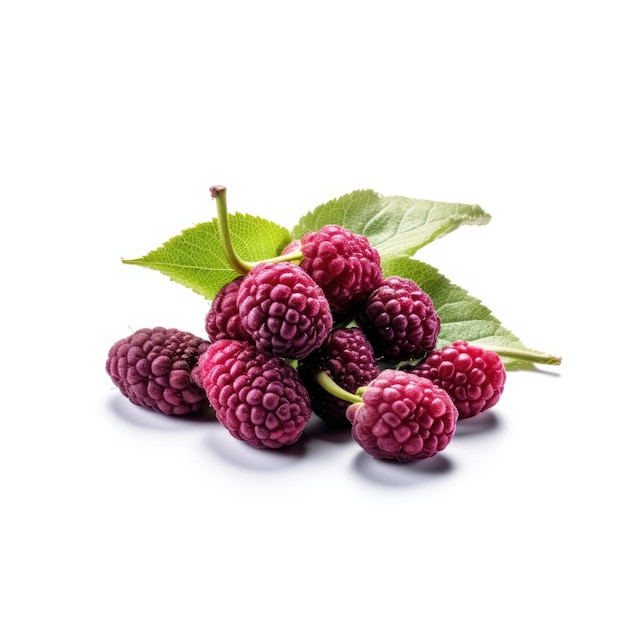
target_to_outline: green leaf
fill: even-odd
[[[219,231],[217,219],[198,224],[173,237],[159,247],[140,258],[128,260],[123,259],[124,263],[157,270],[208,299],[213,299],[221,287],[238,275],[231,267],[223,251]],[[290,236],[287,229],[266,219],[245,214],[236,213],[229,215],[229,225],[235,249],[241,257],[247,261],[255,262],[277,256],[290,241]]]
[[[324,225],[337,224],[353,232],[367,237],[371,245],[378,250],[382,258],[404,255],[410,256],[425,245],[465,224],[484,225],[492,218],[477,205],[438,202],[413,199],[401,196],[383,196],[371,190],[360,190],[345,195],[321,205],[301,218],[297,225],[291,230],[294,240],[302,237],[306,232],[319,230]]]
[[[561,358],[527,348],[516,335],[504,327],[501,323],[481,301],[469,295],[467,291],[452,283],[435,268],[418,260],[404,256],[388,259],[382,264],[385,276],[402,276],[415,282],[430,296],[441,319],[441,329],[438,339],[437,347],[441,347],[457,340],[463,340],[480,345],[496,352],[500,355],[507,369],[519,369],[531,367],[533,363],[558,365]]]

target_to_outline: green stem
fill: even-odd
[[[301,249],[297,250],[287,254],[274,257],[260,261],[254,262],[248,262],[247,264],[254,266],[266,262],[272,263],[276,263],[284,261],[289,261],[298,263],[302,260],[303,256]]]
[[[218,226],[223,250],[232,269],[240,274],[245,275],[254,267],[259,264],[264,262],[277,263],[283,261],[298,262],[302,260],[303,256],[301,249],[299,249],[287,254],[255,262],[250,262],[242,260],[236,252],[233,245],[229,224],[229,219],[226,200],[226,187],[219,185],[210,187],[211,196],[216,200]]]
[[[243,275],[247,274],[252,268],[252,264],[243,261],[238,255],[234,249],[229,226],[229,220],[226,199],[226,187],[218,185],[210,187],[211,196],[216,200],[218,226],[223,250],[232,269]]]
[[[513,348],[488,344],[480,344],[480,342],[472,341],[472,345],[478,345],[484,349],[496,352],[499,356],[514,359],[520,361],[542,364],[553,365],[560,365],[562,361],[561,357],[533,350]]]
[[[325,390],[332,395],[351,404],[363,402],[361,395],[354,394],[347,391],[335,383],[327,373],[320,369],[315,372],[314,376],[318,384]],[[359,388],[359,392],[363,393],[366,388]]]

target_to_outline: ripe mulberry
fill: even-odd
[[[413,373],[428,378],[449,393],[459,412],[459,419],[465,419],[476,415],[494,406],[501,397],[506,379],[506,371],[498,354],[464,341],[457,341],[441,349],[433,351],[420,363],[410,369]]]
[[[218,340],[209,347],[200,358],[195,375],[206,390],[209,401],[216,413],[217,418],[233,436],[257,448],[276,448],[293,443],[298,440],[311,416],[311,406],[308,394],[296,370],[283,360],[260,351],[249,342],[233,340]]]
[[[413,360],[424,356],[435,348],[441,323],[431,298],[412,280],[395,275],[384,280],[369,296],[359,314],[359,322],[378,354],[391,361]]]
[[[353,233],[337,225],[328,225],[315,232],[306,233],[301,240],[303,258],[300,265],[322,288],[330,304],[331,310],[336,313],[341,313],[352,309],[363,301],[373,289],[381,283],[383,277],[380,256],[377,250],[371,246],[367,238]]]
[[[198,386],[192,377],[193,370],[197,364],[199,356],[208,348],[209,342],[188,332],[178,330],[173,328],[156,327],[141,329],[118,341],[110,348],[106,362],[106,371],[124,396],[137,405],[148,408],[169,416],[181,416],[199,411],[207,404],[207,397],[203,388]]]
[[[205,328],[210,340],[214,342],[220,339],[234,339],[245,340],[249,339],[249,335],[242,326],[237,303],[237,296],[241,283],[243,280],[243,275],[238,277],[223,285],[212,302],[205,318]]]
[[[347,417],[352,423],[352,437],[367,453],[376,458],[403,461],[419,460],[430,457],[447,447],[455,432],[458,412],[448,394],[429,380],[404,371],[387,369],[383,371],[367,388],[362,397],[362,403],[353,404],[348,408]]]
[[[289,359],[301,359],[322,345],[332,328],[333,320],[328,301],[319,285],[295,263],[283,261],[278,263],[264,262],[254,267],[244,278],[240,286],[237,301],[242,325],[258,348],[272,355]]]

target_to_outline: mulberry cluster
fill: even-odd
[[[175,329],[143,329],[117,342],[109,351],[105,369],[117,387],[131,402],[169,416],[186,415],[210,406],[218,420],[232,436],[256,448],[276,448],[297,442],[314,414],[333,428],[349,428],[355,442],[373,457],[404,462],[427,458],[443,450],[453,437],[458,420],[470,418],[494,406],[502,393],[507,374],[498,354],[461,340],[437,349],[441,321],[431,298],[412,280],[399,276],[383,276],[379,252],[365,238],[336,225],[328,225],[289,244],[281,257],[253,264],[242,275],[223,285],[211,303],[204,321],[206,339]]]

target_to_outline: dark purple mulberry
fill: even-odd
[[[440,319],[429,296],[412,280],[395,275],[384,280],[369,296],[359,314],[359,322],[378,355],[395,362],[420,358],[435,348],[441,324]]]
[[[250,338],[249,335],[242,326],[237,303],[237,296],[241,283],[243,280],[243,276],[239,276],[227,283],[221,288],[212,302],[205,318],[205,326],[209,339],[214,342],[220,339],[233,339],[246,340]]]
[[[322,288],[329,302],[332,311],[342,313],[352,309],[366,298],[370,292],[380,284],[383,279],[380,256],[377,250],[371,246],[367,238],[353,233],[337,225],[328,225],[315,232],[306,233],[301,240],[303,258],[300,265]]]
[[[156,327],[137,330],[129,336],[116,342],[109,350],[106,362],[106,371],[124,396],[137,405],[151,409],[169,416],[181,416],[200,411],[207,404],[207,397],[203,388],[197,385],[192,377],[192,372],[197,364],[199,356],[208,348],[209,342],[188,332],[178,330],[173,328]]]
[[[459,412],[459,419],[465,419],[476,415],[494,406],[501,397],[506,379],[506,371],[498,354],[464,341],[457,341],[441,349],[433,351],[420,363],[408,371],[429,379],[449,393]]]
[[[350,393],[355,393],[357,389],[368,384],[381,372],[371,345],[360,328],[352,327],[333,330],[325,344],[301,363],[299,370],[311,397],[312,409],[325,422],[335,427],[351,426],[346,417],[346,410],[350,405],[347,401],[340,399],[323,389],[315,379],[315,372],[320,369],[326,372],[335,383]]]
[[[239,288],[237,303],[242,325],[258,348],[272,355],[290,359],[301,359],[322,345],[331,330],[333,321],[328,302],[320,286],[303,270],[296,264],[284,261],[279,263],[264,262],[254,267],[244,278]]]
[[[195,377],[202,382],[217,418],[235,438],[242,440],[257,448],[275,448],[294,443],[301,435],[311,415],[311,406],[309,396],[296,370],[283,360],[260,351],[252,343],[233,340],[217,340],[200,357]]]
[[[383,371],[367,388],[362,397],[362,402],[351,405],[346,413],[352,424],[352,437],[367,453],[376,458],[403,461],[419,460],[433,456],[447,446],[455,433],[458,416],[458,411],[447,393],[428,379],[404,371],[388,369]]]

